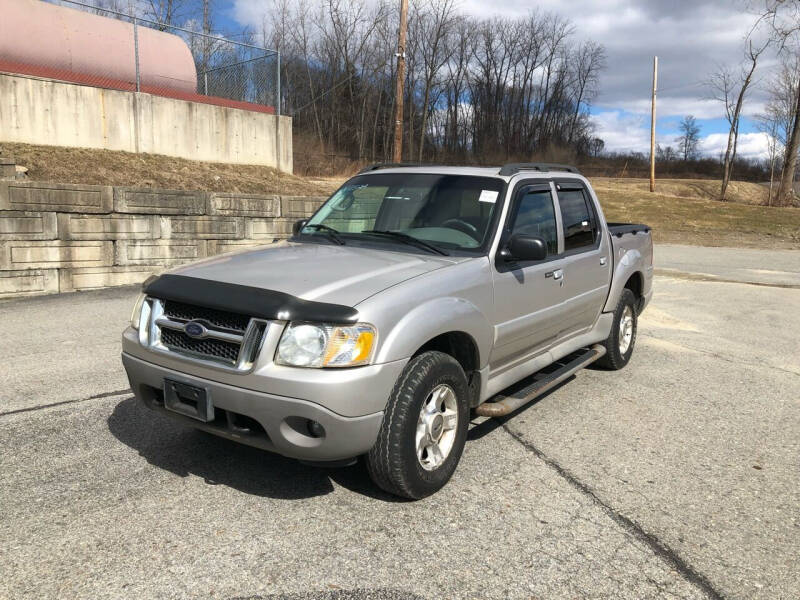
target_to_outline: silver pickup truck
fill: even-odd
[[[591,363],[618,370],[630,361],[636,338],[637,318],[652,297],[652,241],[647,225],[608,224],[589,182],[572,167],[544,164],[512,164],[499,168],[375,165],[352,177],[308,219],[295,223],[293,237],[283,242],[178,267],[146,281],[123,337],[122,360],[136,397],[153,410],[214,434],[314,464],[345,465],[363,455],[372,480],[384,490],[408,498],[422,498],[442,488],[454,473],[466,441],[471,414],[494,417],[507,415]]]

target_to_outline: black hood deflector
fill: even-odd
[[[149,296],[164,300],[169,300],[266,319],[336,323],[356,323],[359,312],[353,308],[336,304],[305,300],[282,292],[254,287],[173,274],[165,274],[145,281],[143,291]]]

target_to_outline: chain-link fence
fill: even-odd
[[[208,35],[188,28],[172,26],[136,16],[74,0],[57,0],[50,3],[20,3],[20,19],[36,19],[43,39],[31,44],[23,41],[5,46],[20,49],[0,53],[0,71],[20,73],[106,88],[143,92],[161,96],[255,111],[280,114],[280,55],[277,51],[217,36]]]

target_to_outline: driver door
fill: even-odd
[[[495,345],[490,358],[490,371],[496,372],[515,366],[546,350],[554,344],[561,329],[560,316],[564,308],[563,279],[564,259],[560,257],[562,242],[560,215],[557,209],[551,184],[536,180],[519,184],[514,192],[493,268],[495,324]],[[548,255],[544,260],[536,261],[505,260],[498,251],[504,248],[513,234],[531,235],[543,238],[547,245]]]

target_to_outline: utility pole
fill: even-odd
[[[203,21],[202,25],[204,37],[203,36],[202,59],[202,67],[205,74],[210,69],[210,57],[211,51],[210,42],[208,37],[211,33],[211,23],[210,6],[211,0],[203,0],[202,4],[203,14]]]
[[[650,191],[651,193],[655,191],[655,141],[656,119],[656,104],[657,82],[657,74],[658,60],[657,56],[654,56],[653,67],[652,105],[651,108],[651,129],[650,152]]]
[[[396,80],[395,101],[395,120],[393,162],[398,163],[402,162],[403,126],[403,107],[404,85],[405,57],[408,4],[408,0],[401,0],[400,17],[398,40]]]

